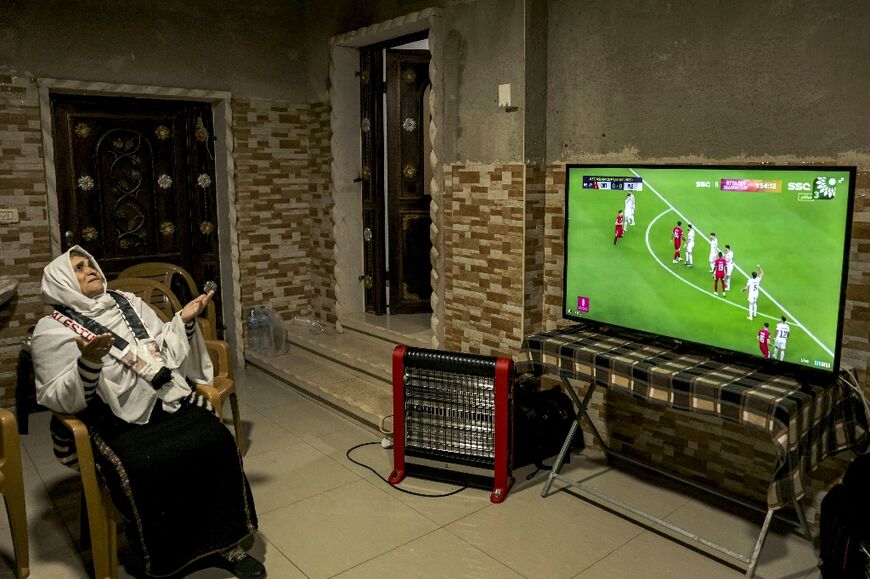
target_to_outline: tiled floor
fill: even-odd
[[[368,471],[346,460],[345,451],[356,444],[380,440],[380,436],[309,400],[266,375],[249,368],[239,395],[249,441],[244,463],[259,511],[261,530],[250,551],[264,560],[271,578],[320,577],[407,577],[676,578],[739,578],[741,573],[563,490],[541,498],[544,473],[525,481],[528,468],[519,472],[517,484],[502,505],[490,504],[486,490],[469,489],[447,498],[422,498],[399,493]],[[77,550],[79,527],[79,487],[76,474],[58,465],[51,454],[46,412],[31,416],[30,434],[22,438],[24,469],[29,522],[32,577],[57,579],[87,576],[84,558]],[[751,521],[634,474],[609,468],[603,461],[577,455],[562,472],[578,479],[587,477],[596,486],[740,552],[750,550],[761,518]],[[758,577],[799,579],[818,576],[813,546],[798,536],[777,531],[770,536],[762,554]],[[375,444],[358,449],[353,456],[385,476],[391,471],[392,453]],[[4,516],[0,536],[0,577],[13,577],[12,546]],[[418,492],[439,493],[454,487],[409,477],[401,486]],[[202,569],[190,575],[199,579],[230,577],[226,570]],[[130,577],[125,567],[119,576]]]

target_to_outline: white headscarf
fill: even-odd
[[[157,400],[162,400],[164,409],[170,412],[177,410],[181,400],[192,392],[184,377],[199,383],[212,383],[213,369],[199,328],[189,342],[183,322],[178,314],[169,322],[164,324],[148,305],[132,294],[124,294],[132,303],[133,308],[141,318],[149,334],[159,345],[166,367],[172,370],[172,380],[156,391],[149,383],[111,355],[104,356],[97,393],[118,417],[129,423],[146,424]],[[74,246],[45,266],[41,289],[43,300],[48,305],[63,304],[96,321],[130,343],[137,342],[113,298],[105,292],[106,278],[93,256],[78,246]],[[65,413],[76,413],[85,409],[86,402],[77,364],[80,354],[73,331],[50,317],[45,317],[37,325],[31,342],[36,378],[37,401],[50,409]],[[71,263],[71,253],[79,253],[87,257],[103,281],[103,293],[91,299],[82,293]]]

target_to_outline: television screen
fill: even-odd
[[[585,165],[567,165],[564,291],[564,317],[630,328],[685,341],[830,372],[838,371],[855,168],[823,166],[786,167]]]

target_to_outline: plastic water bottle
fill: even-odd
[[[252,306],[249,311],[247,322],[247,331],[248,347],[255,352],[260,352],[265,349],[264,339],[265,337],[263,331],[264,330],[263,319],[258,306]]]

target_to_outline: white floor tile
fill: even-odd
[[[738,579],[743,573],[698,553],[668,539],[651,532],[644,533],[615,550],[577,575],[577,579],[634,579],[640,577],[647,579],[698,578],[709,579]]]
[[[273,511],[260,517],[261,529],[267,540],[274,545],[307,576],[313,578],[330,577],[387,552],[434,530],[436,525],[412,509],[373,487],[367,481],[359,481]]]
[[[522,575],[529,577],[572,577],[642,532],[641,528],[566,493],[560,491],[543,499],[533,487],[509,495],[503,504],[490,506],[449,525],[445,528]]]
[[[374,577],[443,578],[490,579],[509,579],[522,577],[495,559],[478,550],[446,530],[441,529],[419,538],[359,565],[337,576],[338,579],[364,579]]]
[[[339,464],[304,442],[298,442],[287,446],[280,450],[273,450],[245,458],[245,471],[252,488],[253,495],[258,514],[262,515],[277,508],[291,504],[353,482],[360,479],[355,473]]]

